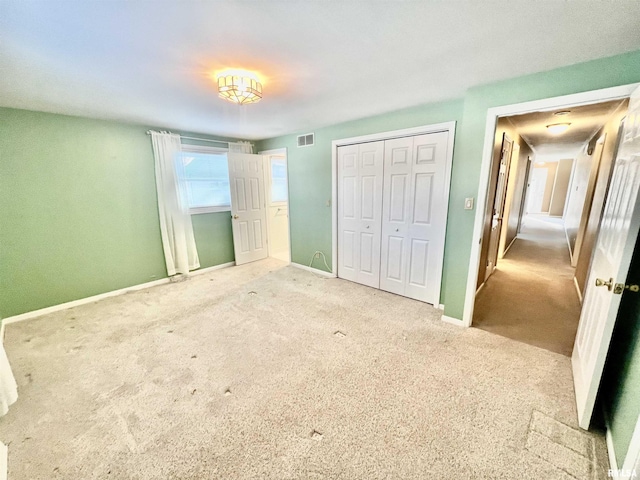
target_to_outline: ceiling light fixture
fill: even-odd
[[[568,129],[571,124],[569,123],[556,123],[558,124],[554,124],[548,125],[546,127],[552,135],[558,135],[563,133]]]
[[[248,72],[244,73],[239,73],[223,72],[217,76],[219,97],[240,105],[259,102],[262,97],[262,84]]]
[[[564,111],[559,111],[554,113],[555,116],[565,116],[571,113],[569,110],[562,110]]]

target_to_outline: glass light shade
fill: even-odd
[[[234,103],[241,104],[255,103],[261,100],[262,96],[262,87],[261,83],[254,79],[249,77],[232,75],[224,75],[218,77],[218,86],[219,96]]]
[[[563,133],[568,129],[571,124],[569,123],[557,123],[559,124],[555,124],[547,125],[546,127],[549,131],[551,134],[558,135]]]

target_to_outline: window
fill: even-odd
[[[288,200],[287,171],[286,158],[274,156],[270,157],[271,167],[271,203],[278,203],[287,202]]]
[[[225,211],[230,211],[230,198],[229,177],[227,157],[225,151],[204,147],[184,146],[177,163],[178,177],[187,200],[189,208],[191,214]]]

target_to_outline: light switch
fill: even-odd
[[[467,210],[472,210],[474,205],[474,198],[472,197],[468,197],[470,198],[465,198],[464,209]]]

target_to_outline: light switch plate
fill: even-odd
[[[474,198],[472,197],[468,197],[470,198],[465,198],[464,209],[467,210],[472,210],[474,205]]]

